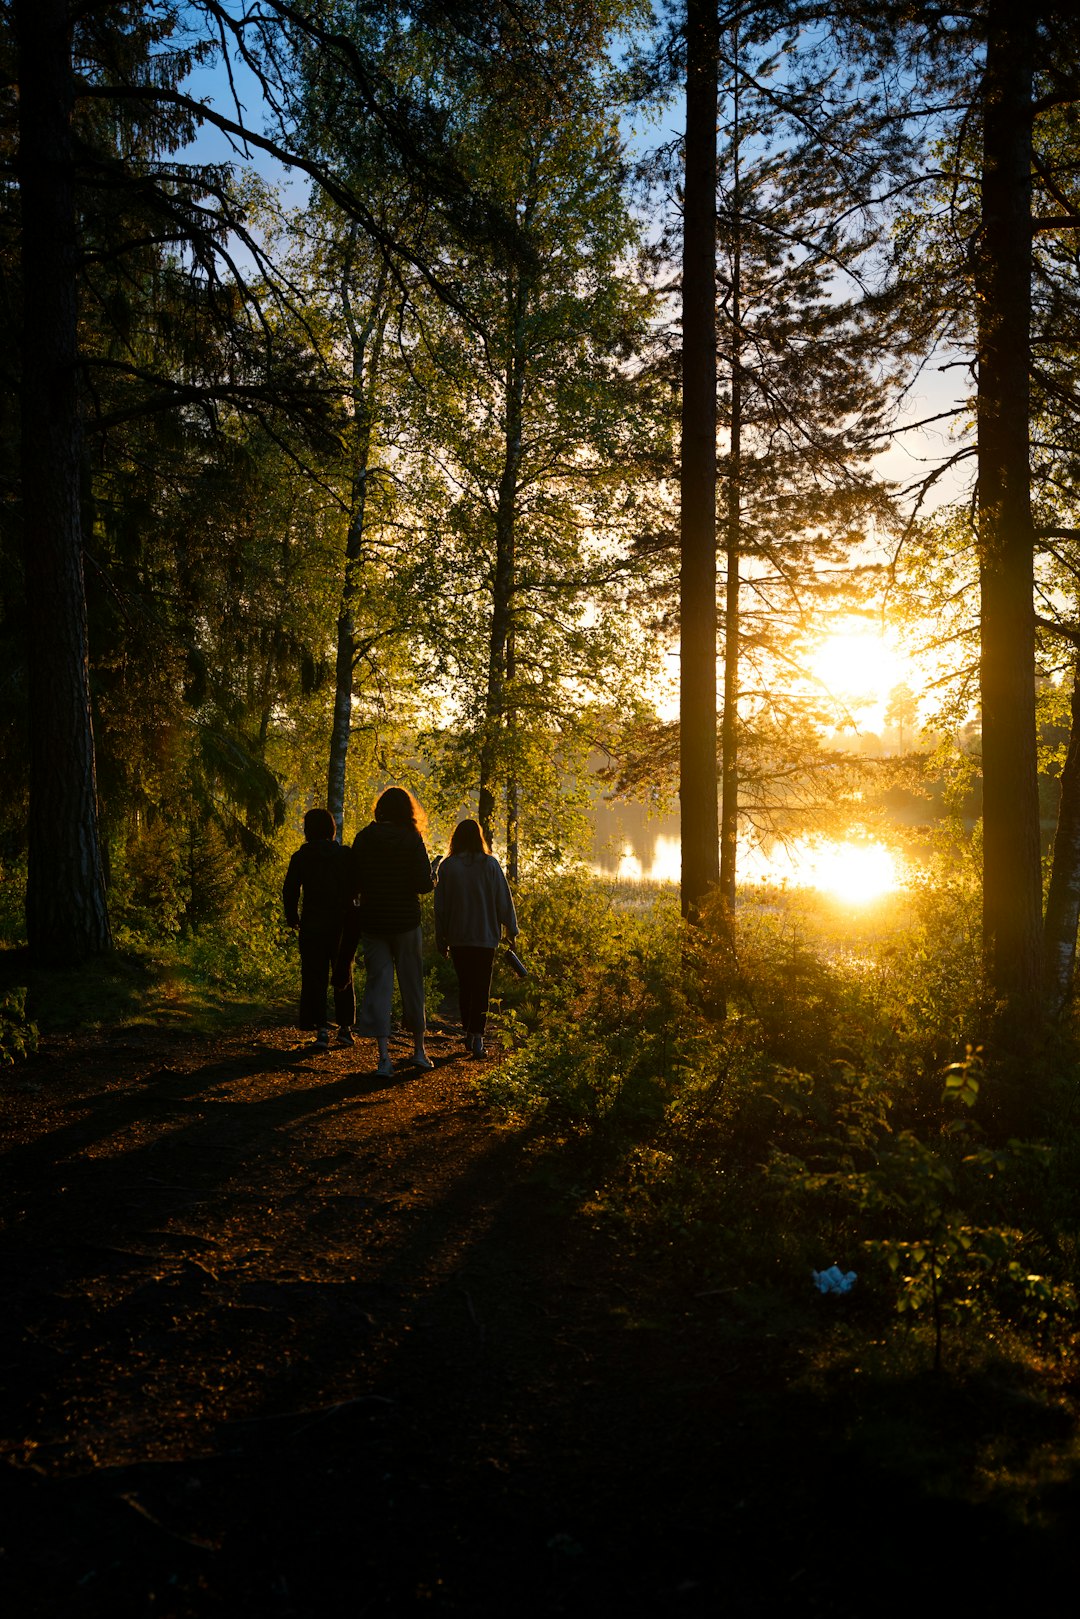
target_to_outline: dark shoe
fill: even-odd
[[[347,1026],[341,1026],[337,1038],[337,1045],[344,1047],[349,1047],[355,1044],[354,1036],[351,1028]]]
[[[324,1050],[329,1049],[329,1030],[326,1026],[318,1030],[315,1043],[318,1048]]]
[[[485,1056],[486,1052],[484,1037],[478,1034],[471,1037],[470,1048],[472,1055],[477,1058],[481,1058]]]

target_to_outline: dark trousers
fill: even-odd
[[[298,1026],[304,1029],[327,1027],[327,989],[329,981],[333,981],[335,1022],[350,1027],[355,1022],[355,994],[352,976],[352,958],[356,942],[348,952],[344,949],[341,929],[305,929],[301,926],[299,941],[301,968],[301,988]]]
[[[450,946],[450,954],[457,974],[462,1025],[466,1035],[482,1035],[485,1031],[495,948],[468,946]]]

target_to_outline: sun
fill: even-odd
[[[815,685],[836,702],[851,710],[871,710],[883,712],[891,692],[911,674],[910,663],[888,633],[880,634],[858,625],[836,630],[825,638],[811,655],[809,673]]]
[[[824,844],[809,853],[806,885],[816,888],[847,904],[854,905],[870,903],[897,889],[902,881],[896,858],[883,844],[872,842],[865,843],[845,842]]]

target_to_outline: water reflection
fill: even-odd
[[[738,877],[740,885],[770,884],[819,890],[850,904],[868,903],[903,886],[907,875],[903,862],[893,850],[876,838],[855,836],[844,839],[811,838],[777,839],[768,844],[739,844]],[[679,883],[681,873],[681,850],[678,815],[649,815],[644,807],[633,804],[614,804],[601,800],[596,809],[595,832],[591,864],[599,874],[629,882]]]
[[[876,840],[800,839],[774,843],[769,849],[759,845],[740,846],[738,864],[739,884],[779,884],[816,889],[853,904],[869,902],[902,886],[905,875],[895,853]],[[680,879],[681,851],[679,837],[660,833],[648,846],[649,863],[647,867],[631,843],[624,844],[619,855],[597,863],[596,870],[620,880],[677,883]]]

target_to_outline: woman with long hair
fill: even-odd
[[[452,835],[447,856],[439,865],[435,899],[436,946],[452,959],[458,982],[461,1013],[465,1045],[476,1058],[485,1055],[484,1042],[494,955],[504,930],[511,944],[519,933],[516,913],[507,880],[497,859],[492,855],[478,821],[470,818],[459,822]]]
[[[414,1037],[414,1066],[430,1071],[434,1065],[424,1050],[425,1018],[420,897],[433,889],[430,859],[425,844],[427,818],[413,794],[397,786],[386,789],[375,802],[372,821],[358,833],[353,843],[354,879],[358,893],[357,916],[366,973],[365,990],[357,1021],[358,1031],[374,1035],[378,1044],[378,1074],[389,1078],[394,1071],[389,1049],[390,1025],[394,978],[396,972],[405,1022]]]

